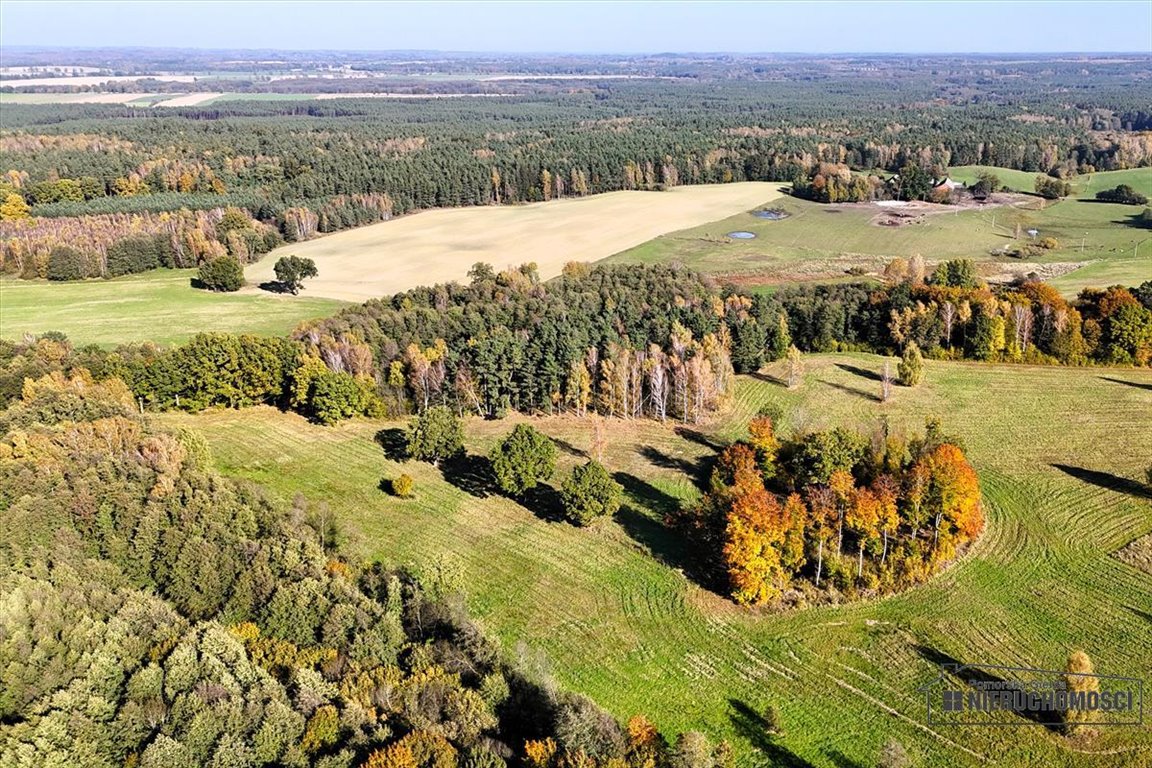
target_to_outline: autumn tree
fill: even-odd
[[[414,483],[413,478],[407,474],[402,474],[390,481],[393,494],[400,498],[409,498],[413,495]]]
[[[864,552],[869,543],[880,538],[881,534],[879,530],[880,514],[880,505],[877,497],[870,488],[864,487],[855,490],[845,516],[845,522],[851,532],[855,535],[857,542],[857,555],[858,559],[857,580],[863,576]]]
[[[1066,665],[1065,683],[1070,697],[1100,692],[1099,678],[1095,676],[1092,662],[1088,654],[1081,650],[1076,650],[1069,655]],[[1092,718],[1092,712],[1084,708],[1079,708],[1069,705],[1064,714],[1064,723],[1065,733],[1069,735],[1080,735],[1086,733],[1088,729],[1084,723]]]
[[[556,448],[551,439],[527,424],[519,424],[494,447],[490,455],[492,469],[499,487],[510,496],[520,496],[537,485],[541,481],[549,479],[555,470]]]
[[[779,441],[775,434],[772,419],[768,416],[758,416],[749,422],[748,429],[750,436],[750,444],[756,452],[757,463],[765,477],[769,477],[773,475],[779,449]]]
[[[946,533],[956,532],[963,541],[974,539],[984,528],[984,517],[977,475],[960,449],[952,443],[942,443],[922,460],[929,472],[927,500],[934,515],[934,540],[939,541],[942,528],[947,523]]]
[[[743,473],[736,478],[731,494],[723,550],[723,556],[733,597],[739,604],[761,604],[776,598],[786,581],[781,562],[779,547],[784,539],[785,530],[781,506],[774,496],[768,492],[757,473]]]
[[[0,219],[5,220],[25,219],[29,217],[31,208],[20,194],[13,192],[6,195],[0,205]]]
[[[791,345],[788,349],[786,361],[787,361],[787,386],[792,389],[800,383],[803,373],[803,365],[802,356],[799,349],[795,345]]]
[[[921,383],[924,373],[924,362],[918,345],[913,341],[909,341],[905,347],[901,360],[898,366],[898,374],[901,384],[907,387],[914,387]]]

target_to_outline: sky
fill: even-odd
[[[1152,0],[993,2],[293,2],[286,0],[271,2],[73,2],[2,0],[0,4],[0,48],[21,45],[84,47],[126,46],[308,50],[427,50],[506,52],[637,53],[667,52],[938,53],[961,52],[1152,52]]]

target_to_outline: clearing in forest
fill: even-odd
[[[676,187],[664,192],[624,191],[517,206],[459,208],[431,210],[282,247],[245,271],[248,282],[254,285],[274,279],[273,266],[278,257],[290,254],[315,259],[320,276],[306,283],[307,294],[356,301],[381,297],[418,286],[456,280],[464,282],[469,268],[478,261],[488,263],[499,269],[535,261],[543,280],[557,275],[568,261],[594,262],[645,242],[664,233],[687,226],[696,226],[760,206],[781,196],[779,183],[744,182],[731,184]]]
[[[748,290],[764,286],[845,279],[849,275],[879,275],[889,260],[921,254],[930,265],[948,259],[967,258],[986,263],[981,269],[987,278],[1002,280],[1035,272],[1070,296],[1086,286],[1133,285],[1152,278],[1152,231],[1134,225],[1144,207],[1095,202],[1095,192],[1127,183],[1145,194],[1152,194],[1152,168],[1094,173],[1073,180],[1073,195],[1057,202],[1026,194],[995,196],[1002,204],[979,207],[917,203],[906,208],[881,206],[874,203],[826,204],[789,197],[773,205],[790,214],[782,220],[761,219],[748,212],[664,235],[612,257],[612,263],[653,263],[677,261],[702,271],[724,276]],[[1047,238],[1055,238],[1058,246],[1021,259],[1002,253]],[[1000,176],[1002,184],[1024,186],[1029,193],[1035,175],[989,168]],[[954,169],[953,178],[973,181],[977,173],[971,168]],[[876,225],[902,215],[908,216],[901,227]],[[734,231],[749,231],[756,237],[736,240],[727,235]],[[1037,230],[1035,241],[1026,234],[1029,229]]]
[[[915,390],[897,386],[889,403],[878,402],[881,356],[807,355],[804,381],[793,391],[780,386],[781,364],[738,380],[733,406],[709,424],[685,427],[646,420],[608,422],[603,462],[625,487],[626,502],[616,517],[584,530],[559,522],[493,492],[480,459],[438,469],[422,462],[395,463],[386,448],[401,436],[404,423],[356,419],[327,429],[269,407],[162,415],[165,424],[195,428],[207,438],[219,470],[262,483],[287,506],[298,492],[331,510],[358,553],[393,563],[441,561],[457,576],[472,609],[511,652],[523,641],[529,658],[542,651],[561,684],[590,695],[621,717],[645,711],[665,734],[693,728],[733,740],[742,765],[868,766],[886,739],[899,739],[925,768],[990,765],[1127,767],[1152,749],[1149,727],[1105,729],[1086,747],[1022,720],[1013,728],[942,728],[927,725],[921,685],[935,678],[943,661],[1061,669],[1072,648],[1087,650],[1101,673],[1152,679],[1151,580],[1131,562],[1131,542],[1152,533],[1148,490],[1138,481],[1152,451],[1152,373],[1128,369],[1044,367],[927,361],[925,382]],[[774,614],[739,608],[683,576],[691,545],[660,521],[674,505],[695,499],[717,447],[745,435],[746,421],[767,405],[783,410],[782,432],[843,426],[871,432],[885,419],[890,431],[920,433],[927,417],[942,416],[945,433],[958,435],[980,476],[989,528],[966,555],[926,584],[883,599]],[[530,420],[558,443],[560,461],[554,487],[593,450],[591,424],[569,415]],[[492,421],[467,420],[468,451],[481,457],[524,416]],[[379,488],[402,471],[415,477],[415,498],[400,501]],[[768,739],[761,716],[767,706],[777,708],[783,733]]]

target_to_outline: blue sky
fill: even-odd
[[[0,5],[0,45],[114,46],[143,45],[164,47],[382,50],[413,49],[525,52],[610,52],[717,51],[740,52],[1152,52],[1152,4],[1149,0],[1078,2],[466,2],[451,3],[373,2],[38,2],[5,0]]]

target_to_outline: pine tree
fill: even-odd
[[[918,346],[914,341],[909,341],[905,347],[901,360],[898,366],[898,375],[902,384],[908,387],[915,387],[921,383],[924,373],[924,362]]]

